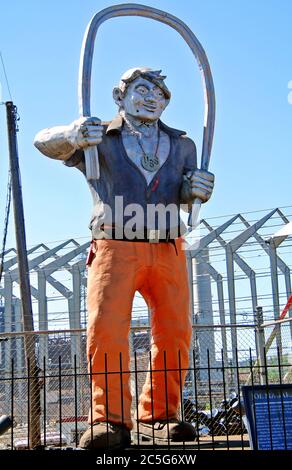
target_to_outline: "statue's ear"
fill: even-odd
[[[169,97],[168,99],[167,97],[165,103],[165,108],[164,109],[167,107],[170,101]]]
[[[113,92],[113,98],[115,102],[118,106],[120,106],[122,101],[122,94],[121,90],[117,87],[114,87]]]

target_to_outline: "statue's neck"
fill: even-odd
[[[144,137],[150,138],[155,135],[156,137],[157,133],[158,125],[158,120],[152,121],[146,121],[148,122],[138,119],[134,118],[134,117],[124,113],[121,113],[122,116],[125,122],[126,126],[125,126],[129,133],[135,134],[143,138]]]

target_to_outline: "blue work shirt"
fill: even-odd
[[[93,211],[89,228],[91,229],[93,238],[99,238],[103,227],[124,227],[135,214],[129,214],[131,208],[130,204],[138,204],[143,210],[143,216],[137,217],[136,227],[137,231],[145,229],[164,230],[175,230],[181,226],[180,233],[185,232],[185,227],[179,215],[180,205],[188,202],[181,200],[181,189],[183,182],[183,176],[186,172],[195,170],[197,166],[196,147],[193,141],[187,137],[185,132],[168,127],[162,121],[158,121],[158,127],[170,137],[170,150],[167,158],[148,185],[145,177],[137,165],[129,158],[123,145],[122,136],[123,118],[119,115],[109,123],[103,123],[104,133],[102,142],[97,146],[98,150],[100,170],[100,179],[88,181],[93,199]],[[166,221],[162,224],[158,216],[149,218],[147,214],[147,208],[159,205],[177,208],[176,217],[166,217]],[[66,166],[77,167],[85,176],[85,158],[83,150],[77,150],[69,159],[64,162]],[[127,211],[121,210],[128,207]]]

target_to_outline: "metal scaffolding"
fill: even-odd
[[[256,307],[262,304],[265,320],[277,319],[291,292],[291,268],[292,262],[289,236],[274,240],[271,236],[275,231],[275,227],[280,227],[289,222],[288,218],[280,209],[274,209],[259,219],[250,221],[240,213],[217,225],[208,220],[202,220],[197,230],[199,237],[195,244],[189,237],[186,251],[191,295],[191,303],[190,308],[194,325],[224,326],[216,333],[214,328],[194,328],[194,339],[193,344],[200,367],[206,366],[207,356],[213,365],[218,359],[218,343],[223,350],[225,362],[234,364],[239,351],[244,355],[243,346],[237,328],[227,329],[228,325],[241,325],[245,321],[253,323]],[[86,287],[87,283],[86,256],[89,245],[89,240],[82,244],[71,238],[51,248],[43,243],[31,247],[28,252],[31,291],[33,300],[34,320],[39,330],[57,330],[61,327],[70,330],[84,328],[86,316]],[[2,310],[3,321],[0,325],[2,332],[22,332],[21,309],[19,294],[17,260],[14,249],[9,249],[5,254],[3,283],[0,287],[0,303]],[[0,345],[2,354],[1,368],[8,369],[12,356],[15,361],[15,367],[20,369],[24,359],[20,340],[15,348],[12,342]],[[146,304],[141,305],[141,299],[137,297],[133,307],[133,325],[149,323],[149,314]],[[81,350],[80,335],[71,332],[71,360],[73,365],[75,352]],[[48,357],[48,336],[41,334],[39,348],[44,356]],[[280,329],[276,337],[278,348],[283,348]],[[290,321],[290,340],[292,334]],[[255,352],[258,345],[254,344]]]

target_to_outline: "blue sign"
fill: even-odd
[[[256,450],[292,450],[292,384],[275,384],[271,385],[266,385],[242,386],[243,396],[251,447]]]

